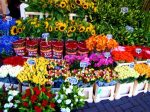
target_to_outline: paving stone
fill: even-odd
[[[116,112],[123,112],[123,111],[119,106],[114,108]]]
[[[90,107],[96,106],[96,104],[94,103],[88,103],[87,105]]]
[[[129,109],[128,109],[123,112],[133,112]]]
[[[110,102],[112,106],[118,106],[125,103],[123,102],[125,101],[119,100],[115,100],[111,102]]]
[[[130,102],[135,106],[139,105],[136,100],[137,99],[130,98],[129,101]]]
[[[140,106],[137,106],[130,109],[134,112],[141,112],[145,110]]]
[[[101,103],[96,103],[96,106],[99,111],[104,110],[106,110],[105,106]]]
[[[106,109],[110,109],[114,107],[109,103],[105,103],[107,104],[104,104],[104,106]]]
[[[128,109],[134,106],[129,102],[130,103],[126,103],[122,105],[119,106],[124,110]]]
[[[110,109],[106,109],[107,111],[108,112],[114,112],[116,111],[112,108],[108,108]]]
[[[92,108],[84,109],[83,112],[99,112],[97,108],[95,107],[90,107]]]
[[[146,103],[139,99],[136,100],[143,109],[144,107],[144,110],[150,110],[150,108]]]

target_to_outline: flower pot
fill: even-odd
[[[45,57],[46,58],[52,58],[52,43],[50,41],[48,42],[41,41],[40,44],[40,52],[41,56]]]
[[[135,96],[140,93],[142,92],[146,93],[148,90],[148,81],[144,81],[140,83],[138,83],[137,79],[134,83],[133,92],[133,96]]]
[[[87,50],[85,42],[79,42],[78,45],[78,54],[81,55],[88,54],[88,48]]]
[[[122,83],[124,84],[117,83],[115,93],[114,97],[115,95],[115,99],[120,99],[120,98],[125,96],[132,97],[133,88],[134,82],[130,83]]]
[[[61,59],[63,55],[63,45],[64,47],[63,41],[54,41],[52,42],[53,52],[53,58],[57,59]]]
[[[38,47],[38,41],[36,40],[27,40],[26,43],[26,49],[29,57],[30,56],[37,56],[39,54],[37,53]]]
[[[75,41],[67,41],[66,44],[66,55],[76,55],[77,53],[77,42]]]
[[[103,86],[101,87],[96,84],[94,84],[94,93],[93,98],[95,103],[97,103],[103,100],[107,100],[106,99],[110,100],[114,100],[115,86],[116,85],[110,86]]]
[[[26,52],[25,47],[25,40],[23,39],[21,39],[13,43],[14,50],[16,54],[16,55],[23,56],[24,56]]]

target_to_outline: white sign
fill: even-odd
[[[147,64],[150,64],[150,59],[147,59]]]
[[[108,34],[106,35],[107,39],[112,39],[113,35],[112,34]]]
[[[89,65],[85,62],[80,62],[80,67],[83,68],[87,67]]]
[[[107,59],[108,58],[111,56],[110,52],[105,52],[104,55]]]
[[[30,57],[27,61],[27,64],[30,66],[32,66],[36,64],[35,60],[31,58]]]
[[[130,68],[134,68],[134,62],[133,62],[129,64],[129,66]]]
[[[128,7],[123,7],[122,6],[121,11],[123,14],[128,13]]]
[[[70,77],[66,80],[69,81],[72,85],[76,85],[78,83],[78,79],[75,77]]]
[[[140,54],[142,51],[142,49],[140,48],[136,48],[136,53]]]

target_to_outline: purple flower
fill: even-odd
[[[91,63],[91,61],[98,62],[99,60],[99,58],[97,54],[96,53],[92,53],[94,54],[91,54],[89,58]]]

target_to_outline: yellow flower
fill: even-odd
[[[88,4],[84,2],[82,5],[82,6],[84,9],[88,9]]]
[[[82,0],[75,0],[75,3],[78,5],[82,5]]]
[[[25,28],[25,26],[22,26],[23,31]]]
[[[17,31],[19,33],[23,32],[22,31],[22,28],[18,28]]]
[[[66,7],[66,3],[62,1],[59,6],[62,8],[65,8]]]
[[[70,27],[69,28],[70,33],[71,32],[75,32],[76,31],[76,27],[72,26]]]
[[[92,30],[91,33],[93,35],[97,34],[96,33],[95,30]]]
[[[79,31],[80,32],[84,32],[85,31],[85,27],[84,26],[80,26]]]
[[[45,29],[47,29],[49,25],[48,21],[46,21],[44,22],[45,26]]]
[[[71,8],[74,9],[75,9],[75,5],[73,4],[71,4]]]
[[[17,35],[17,27],[16,26],[12,26],[11,30],[10,31],[11,35]]]
[[[17,20],[16,22],[17,26],[22,24],[22,21],[21,20]]]
[[[35,27],[36,28],[40,26],[40,24],[36,24]]]
[[[55,31],[58,31],[60,29],[57,27],[55,27]]]
[[[91,27],[87,27],[86,29],[86,33],[87,32],[91,31]]]
[[[66,24],[63,24],[59,26],[59,29],[62,33],[66,28]]]
[[[71,37],[72,35],[71,31],[68,31],[67,34],[68,37]]]
[[[52,26],[49,26],[48,31],[51,32],[52,32],[53,28],[52,30]]]

